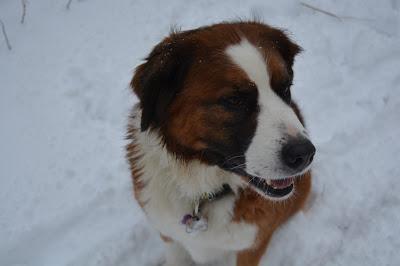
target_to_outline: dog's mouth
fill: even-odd
[[[276,199],[281,199],[286,197],[292,193],[294,189],[294,184],[296,176],[287,177],[279,179],[268,179],[257,176],[252,175],[248,173],[244,168],[238,167],[226,167],[225,169],[229,171],[233,172],[247,179],[247,182],[251,188],[268,197]]]
[[[290,177],[281,179],[266,179],[254,176],[250,176],[252,177],[249,177],[249,185],[253,187],[254,189],[258,190],[268,196],[272,198],[282,198],[287,196],[293,191],[294,187],[294,182],[295,178],[294,177]]]

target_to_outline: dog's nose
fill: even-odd
[[[292,169],[301,171],[311,163],[315,154],[316,150],[313,144],[307,139],[301,139],[299,140],[293,140],[284,145],[282,149],[282,159],[285,165]]]

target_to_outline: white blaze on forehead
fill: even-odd
[[[257,121],[257,127],[253,138],[246,152],[246,171],[251,174],[271,178],[277,178],[285,176],[280,158],[280,153],[283,145],[287,140],[288,135],[294,136],[303,135],[304,129],[294,112],[270,87],[270,79],[266,62],[267,58],[264,58],[260,50],[252,45],[247,39],[243,39],[240,43],[230,46],[226,49],[226,53],[235,64],[241,68],[256,85],[258,90],[258,103],[260,110]]]
[[[243,39],[239,44],[233,45],[227,48],[226,52],[230,57],[233,62],[242,68],[248,76],[257,86],[265,88],[269,86],[269,76],[267,71],[267,67],[265,63],[265,60],[261,54],[256,47],[251,44],[247,39]]]

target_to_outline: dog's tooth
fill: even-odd
[[[267,179],[266,181],[269,186],[273,185],[272,184],[271,180]]]

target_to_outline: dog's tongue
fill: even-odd
[[[289,186],[293,183],[294,178],[285,178],[287,179],[270,180],[270,184],[275,188],[281,189],[285,188]]]

